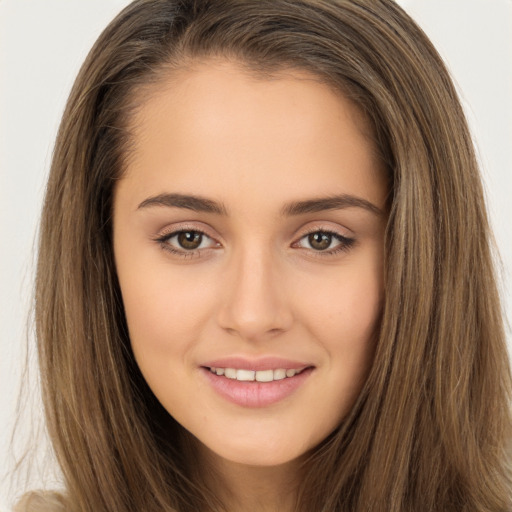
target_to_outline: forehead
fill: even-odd
[[[358,189],[367,199],[382,203],[383,173],[373,144],[369,125],[356,106],[310,73],[296,70],[283,70],[271,77],[256,77],[236,63],[225,61],[209,61],[195,64],[177,71],[154,87],[143,101],[131,123],[133,149],[124,180],[132,183],[134,189],[148,193],[163,192],[171,187],[173,191],[186,192],[193,186],[194,192],[203,195],[249,189],[268,192],[281,190],[290,195],[303,195],[307,187],[309,195],[324,194],[334,187]],[[341,193],[353,193],[357,190],[332,190]],[[342,183],[350,175],[350,183]]]
[[[191,60],[182,66],[166,73],[156,82],[144,87],[135,102],[139,107],[131,120],[130,129],[137,139],[143,136],[148,121],[161,119],[161,114],[173,110],[176,115],[184,114],[191,121],[200,121],[204,127],[207,122],[229,117],[233,121],[242,118],[254,118],[259,113],[271,121],[268,111],[260,111],[260,106],[273,102],[274,110],[274,124],[267,127],[276,127],[275,120],[284,112],[289,120],[295,111],[295,119],[299,120],[303,118],[304,111],[318,119],[324,109],[330,110],[334,116],[339,116],[357,128],[361,134],[369,138],[373,143],[373,128],[368,119],[355,104],[347,99],[342,92],[327,84],[323,78],[303,69],[283,68],[272,73],[264,73],[252,69],[248,64],[215,57],[204,60]],[[305,123],[298,123],[295,129],[306,128]],[[284,102],[284,95],[288,101]],[[183,117],[176,120],[183,121]]]

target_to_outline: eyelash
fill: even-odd
[[[346,237],[334,231],[323,229],[313,229],[300,237],[298,241],[293,243],[292,247],[302,248],[312,252],[315,257],[325,257],[334,256],[342,252],[348,252],[354,245],[356,241],[354,238]],[[201,257],[201,252],[207,250],[216,248],[212,247],[190,250],[182,249],[176,249],[168,242],[173,238],[183,233],[192,233],[215,240],[205,232],[197,228],[189,229],[185,227],[159,236],[154,240],[161,245],[162,249],[176,256],[186,259]],[[330,236],[340,243],[332,249],[324,250],[318,250],[301,247],[296,247],[299,242],[309,236],[318,233]]]
[[[315,256],[322,257],[334,256],[342,252],[348,252],[354,245],[356,241],[354,238],[347,237],[340,234],[334,231],[326,229],[321,229],[315,228],[301,236],[297,242],[294,242],[293,247],[297,244],[302,240],[310,236],[310,235],[320,233],[324,235],[328,235],[339,242],[337,246],[331,249],[321,251],[312,249],[304,248],[305,249],[312,251]]]
[[[183,227],[168,233],[165,233],[155,239],[155,241],[159,243],[164,250],[176,256],[186,259],[200,257],[202,251],[214,248],[215,247],[211,247],[203,249],[188,250],[184,249],[179,250],[170,245],[169,241],[180,234],[185,233],[192,233],[201,235],[202,237],[206,237],[212,240],[215,240],[201,229]]]

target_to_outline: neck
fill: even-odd
[[[299,461],[294,461],[276,466],[255,466],[231,462],[210,453],[208,457],[209,476],[210,485],[218,491],[218,495],[226,506],[227,512],[293,512],[295,508],[295,502],[298,490],[299,474]]]

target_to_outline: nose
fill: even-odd
[[[223,286],[218,317],[218,323],[224,330],[245,340],[252,341],[269,338],[290,329],[293,321],[293,317],[290,302],[287,297],[287,289],[285,277],[269,251],[259,250],[247,250],[232,259]]]

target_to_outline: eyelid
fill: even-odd
[[[350,229],[345,226],[329,221],[314,221],[308,223],[295,231],[294,238],[296,240],[314,233],[321,232],[337,236],[346,239],[351,239],[355,238],[355,233]]]
[[[180,224],[169,226],[160,231],[153,239],[156,242],[160,244],[163,249],[174,255],[185,258],[198,257],[204,252],[221,246],[221,243],[213,236],[209,232],[209,230],[190,223],[185,222]],[[214,243],[212,246],[189,250],[173,247],[168,241],[183,232],[188,232],[186,231],[198,233],[209,239]]]
[[[318,222],[310,226],[297,237],[295,239],[291,246],[295,248],[303,249],[309,253],[314,257],[326,257],[333,256],[341,252],[345,252],[351,249],[356,243],[355,237],[351,235],[342,234],[340,228],[327,227],[325,223]],[[337,239],[339,243],[334,248],[323,250],[316,250],[312,248],[302,247],[298,245],[303,239],[314,233],[325,233]]]
[[[218,237],[211,234],[209,229],[191,222],[184,222],[167,227],[162,230],[153,238],[163,249],[176,256],[184,258],[192,258],[201,257],[202,254],[216,248],[222,247],[222,243],[218,241]],[[306,250],[314,257],[326,257],[334,255],[340,252],[350,250],[356,242],[356,239],[352,236],[344,234],[339,231],[350,230],[339,226],[337,228],[331,227],[331,223],[318,222],[308,225],[306,229],[302,228],[300,236],[298,236],[299,229],[290,247]],[[179,234],[187,231],[198,233],[212,241],[214,245],[195,249],[181,249],[170,244],[168,241]],[[320,250],[315,250],[314,248],[302,247],[298,245],[303,239],[314,233],[322,233],[330,235],[339,242],[336,246],[330,249]]]
[[[343,243],[354,242],[355,240],[354,238],[350,238],[333,231],[325,230],[314,230],[310,232],[303,235],[299,238],[292,245],[298,244],[299,242],[312,234],[318,233],[322,233],[331,236],[337,240],[342,244]],[[326,253],[330,251],[326,250],[324,251],[315,251],[318,252],[324,252]]]
[[[175,234],[185,231],[197,232],[202,234],[218,242],[218,236],[212,232],[213,230],[206,225],[202,223],[190,222],[180,222],[165,227],[159,231],[153,239],[161,239],[168,238]]]

